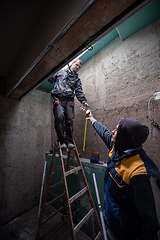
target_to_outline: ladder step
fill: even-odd
[[[55,170],[61,169],[61,166],[56,166],[58,167],[53,168],[52,172],[57,171]],[[67,165],[67,163],[63,165],[66,167]]]
[[[94,212],[93,207],[85,216],[76,226],[74,229],[76,235],[77,232],[89,218]]]
[[[95,240],[99,240],[101,238],[102,234],[100,231],[94,239]]]
[[[56,211],[56,212],[52,214],[47,218],[42,221],[42,224],[46,223],[47,221],[53,217],[62,210],[63,210],[63,206],[57,210]]]
[[[45,208],[52,204],[64,196],[64,193],[60,195],[56,198],[49,202],[45,205]]]
[[[69,199],[70,204],[82,195],[86,192],[87,192],[87,187],[84,188],[76,194]]]
[[[62,184],[64,182],[62,181],[59,182],[55,184],[50,186],[49,189],[50,190]]]
[[[65,171],[65,176],[67,176],[75,172],[76,172],[81,169],[81,166],[77,167],[75,167],[75,168],[70,170],[66,172]]]

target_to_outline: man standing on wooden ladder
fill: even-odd
[[[81,110],[86,111],[87,107],[89,107],[89,106],[83,92],[82,87],[81,81],[77,73],[80,68],[81,68],[82,64],[81,60],[79,59],[75,59],[77,60],[74,60],[70,69],[63,69],[51,77],[48,81],[51,83],[55,83],[53,88],[51,92],[51,96],[53,97],[53,112],[55,119],[55,128],[57,136],[57,141],[61,143],[61,148],[63,149],[70,148],[74,148],[73,139],[73,129],[74,107],[74,96],[76,95],[77,98],[82,104]]]

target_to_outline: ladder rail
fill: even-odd
[[[46,186],[46,190],[44,196],[43,202],[42,203],[42,207],[40,213],[39,221],[38,226],[36,237],[36,240],[40,239],[39,238],[40,233],[40,229],[42,224],[44,214],[46,202],[47,202],[47,198],[49,189],[50,182],[51,180],[53,165],[54,167],[55,156],[57,152],[57,150],[54,150],[54,153],[53,153],[51,162],[49,172],[48,178]]]
[[[67,184],[67,179],[65,174],[65,170],[63,161],[62,152],[61,148],[59,148],[59,154],[60,152],[59,158],[61,166],[62,179],[64,188],[65,196],[65,198],[67,213],[69,221],[69,225],[72,239],[76,239],[74,229],[73,219],[71,209],[71,207],[69,203],[69,194]]]
[[[87,192],[88,198],[90,202],[91,206],[94,210],[94,214],[93,212],[98,228],[102,234],[102,239],[104,240],[104,237],[102,227],[100,223],[100,221],[98,217],[98,216],[93,200],[88,184],[83,168],[82,164],[80,160],[79,153],[78,155],[78,150],[76,146],[75,141],[74,142],[75,147],[74,151],[76,155],[78,163],[81,167],[81,169],[80,169],[82,177],[86,187],[87,187]]]

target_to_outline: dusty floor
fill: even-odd
[[[37,207],[17,218],[13,220],[5,225],[0,227],[0,240],[34,240],[36,239],[36,235],[38,223],[38,207]],[[67,220],[63,220],[60,213],[58,213],[52,218],[43,225],[42,228],[40,235],[40,240],[58,240],[56,239],[63,240],[71,240],[69,227],[66,221]],[[76,239],[79,240],[91,240],[91,238],[87,235],[83,231],[79,230],[76,235]],[[50,213],[55,211],[55,209],[51,207],[50,206],[46,213],[46,216]]]

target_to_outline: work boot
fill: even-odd
[[[71,149],[75,147],[74,144],[70,143],[67,144],[69,150],[70,149]]]
[[[64,143],[61,144],[61,149],[67,149],[67,145]]]

